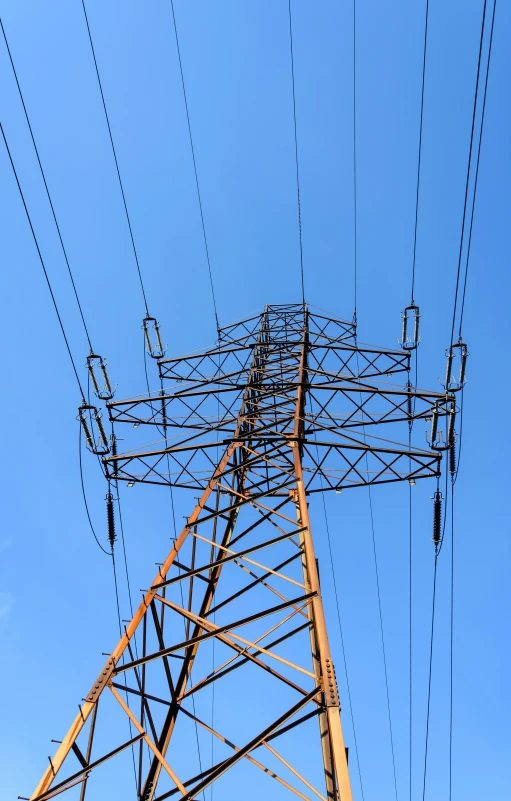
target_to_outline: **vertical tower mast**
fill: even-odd
[[[218,346],[186,357],[159,360],[161,378],[170,384],[162,392],[106,404],[114,428],[125,422],[134,438],[150,426],[164,437],[160,445],[118,453],[114,438],[112,452],[102,458],[109,479],[199,489],[199,499],[121,638],[92,687],[31,798],[43,801],[81,784],[80,801],[103,798],[115,764],[121,788],[131,751],[135,766],[136,796],[144,801],[162,801],[167,798],[196,799],[216,781],[222,788],[247,784],[258,798],[272,778],[271,799],[290,797],[352,800],[340,714],[339,696],[328,638],[307,502],[318,491],[438,476],[440,453],[414,449],[369,435],[370,426],[387,424],[390,429],[429,414],[434,405],[436,420],[452,414],[452,396],[381,382],[382,377],[409,369],[409,353],[358,345],[351,323],[311,313],[305,304],[267,306],[263,314],[222,329]],[[214,762],[207,766],[193,757],[202,730],[217,743]],[[214,724],[206,719],[205,705],[214,684],[217,702]],[[215,663],[210,661],[213,640]]]

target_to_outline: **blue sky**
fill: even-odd
[[[83,508],[78,469],[77,389],[4,148],[0,157],[4,343],[3,442],[4,527],[0,540],[0,672],[4,689],[0,749],[5,799],[30,794],[53,748],[49,739],[62,736],[117,634],[110,564],[94,543]],[[508,308],[509,279],[511,6],[501,1],[497,9],[463,334],[470,348],[461,473],[456,489],[456,597],[453,798],[507,798],[509,783],[509,529],[505,475]],[[220,323],[230,322],[272,303],[300,301],[300,287],[287,8],[286,1],[176,0],[175,5]],[[4,2],[2,17],[95,348],[106,357],[120,398],[143,391],[142,301],[80,2]],[[166,0],[144,4],[89,1],[87,7],[149,303],[173,355],[213,343],[215,329],[170,8]],[[361,340],[393,347],[400,332],[400,310],[409,302],[425,3],[358,1],[357,90],[359,333]],[[306,296],[310,302],[350,319],[353,311],[352,3],[294,1],[294,41]],[[419,384],[437,389],[449,341],[482,7],[482,0],[431,2],[417,252],[416,300],[422,309]],[[327,498],[366,799],[394,799],[367,495],[361,490]],[[375,489],[373,495],[400,799],[408,797],[407,486]],[[81,367],[88,351],[3,41],[0,45],[1,118],[76,360]],[[433,547],[430,541],[433,486],[420,481],[414,490],[414,799],[421,793]],[[448,797],[448,552],[440,558],[427,798]],[[168,545],[170,522],[159,492],[142,486],[122,494],[133,587],[144,587]],[[85,459],[85,481],[96,528],[105,538],[104,483],[91,457]],[[342,696],[345,692],[331,581],[326,567],[321,574]],[[327,558],[321,513],[312,509],[319,558]],[[189,511],[193,498],[178,497],[178,516]],[[352,746],[351,722],[345,711],[346,737]],[[122,587],[123,617],[129,611]],[[361,798],[354,772],[355,798]]]

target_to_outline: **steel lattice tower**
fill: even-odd
[[[145,801],[170,798],[198,799],[209,786],[246,764],[245,772],[235,774],[246,796],[251,771],[264,770],[270,799],[289,797],[352,800],[337,686],[328,637],[307,502],[316,492],[439,476],[441,454],[438,450],[419,450],[370,435],[372,426],[408,427],[413,420],[432,416],[453,419],[454,396],[391,383],[393,374],[410,370],[410,352],[359,345],[353,324],[311,312],[305,304],[267,306],[262,314],[223,328],[216,346],[190,356],[159,360],[162,392],[106,404],[115,432],[122,423],[133,438],[152,426],[159,445],[119,452],[115,436],[102,464],[110,481],[142,482],[195,489],[201,495],[124,633],[105,664],[31,798],[42,801],[74,787],[75,797],[104,798],[101,775],[107,762],[110,771],[133,750],[139,797]],[[195,713],[192,701],[218,681],[229,687],[233,731],[220,731]],[[190,775],[184,755],[195,749],[195,726],[210,733],[218,744],[216,763]],[[200,657],[215,641],[215,666]]]

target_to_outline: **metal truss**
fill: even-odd
[[[301,305],[267,306],[264,313],[221,329],[218,346],[181,358],[160,360],[161,392],[106,404],[115,432],[121,422],[134,439],[143,431],[155,431],[158,442],[119,453],[115,436],[103,463],[109,479],[195,488],[201,495],[123,635],[99,675],[31,798],[43,801],[74,787],[80,797],[104,798],[103,769],[117,761],[126,767],[131,752],[135,767],[137,797],[146,801],[162,801],[167,798],[199,799],[214,782],[234,781],[247,798],[266,792],[272,797],[352,801],[337,686],[328,638],[306,498],[315,492],[438,476],[441,452],[411,448],[373,435],[371,427],[385,425],[390,432],[433,414],[447,418],[455,409],[453,396],[389,383],[395,374],[409,370],[410,353],[357,344],[353,324],[317,314]],[[226,690],[230,712],[214,723],[206,719],[201,701],[217,683]],[[206,731],[218,743],[213,764],[195,766],[190,756],[195,746],[196,729]],[[297,742],[307,743],[306,760],[297,757]],[[215,664],[208,655],[214,641]],[[129,719],[130,737],[121,725]]]

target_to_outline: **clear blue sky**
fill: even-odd
[[[53,749],[50,738],[60,739],[117,636],[110,563],[96,547],[86,521],[79,485],[76,410],[80,400],[3,144],[0,150],[3,359],[3,531],[0,537],[0,672],[3,691],[0,736],[2,799],[30,794]],[[508,799],[510,782],[509,603],[510,548],[506,472],[509,295],[511,5],[500,0],[497,11],[464,327],[470,351],[461,473],[457,486],[457,534],[453,799]],[[273,303],[300,301],[287,5],[286,0],[175,0],[212,267],[221,324]],[[2,1],[2,16],[95,348],[106,357],[120,397],[143,392],[142,303],[80,2]],[[151,311],[159,320],[171,355],[213,343],[214,322],[169,2],[144,3],[88,0],[89,16]],[[400,330],[400,310],[408,303],[412,253],[424,9],[424,2],[358,0],[358,104],[359,336],[364,341],[393,347]],[[352,92],[351,2],[294,0],[296,82],[306,294],[309,301],[349,319],[353,311]],[[449,340],[481,16],[483,0],[432,0],[425,100],[423,164],[418,234],[416,299],[423,313],[419,384],[437,389]],[[327,497],[366,801],[391,801],[394,797],[367,496],[363,489]],[[373,490],[400,800],[408,797],[407,485]],[[1,117],[75,356],[82,366],[86,345],[5,48],[0,41]],[[432,564],[430,483],[419,482],[414,491],[414,798],[421,797]],[[434,667],[427,799],[448,798],[448,553],[446,549],[439,562],[438,623]],[[122,493],[133,587],[144,587],[167,548],[170,522],[159,492],[142,486]],[[99,532],[105,538],[104,483],[91,456],[84,465],[92,514]],[[345,692],[328,561],[322,579],[342,698]],[[318,556],[327,557],[320,509],[313,510]],[[190,509],[193,498],[178,497],[178,517]],[[346,739],[352,747],[351,719],[345,706]],[[355,798],[361,799],[353,761]],[[123,587],[123,617],[129,612]]]

